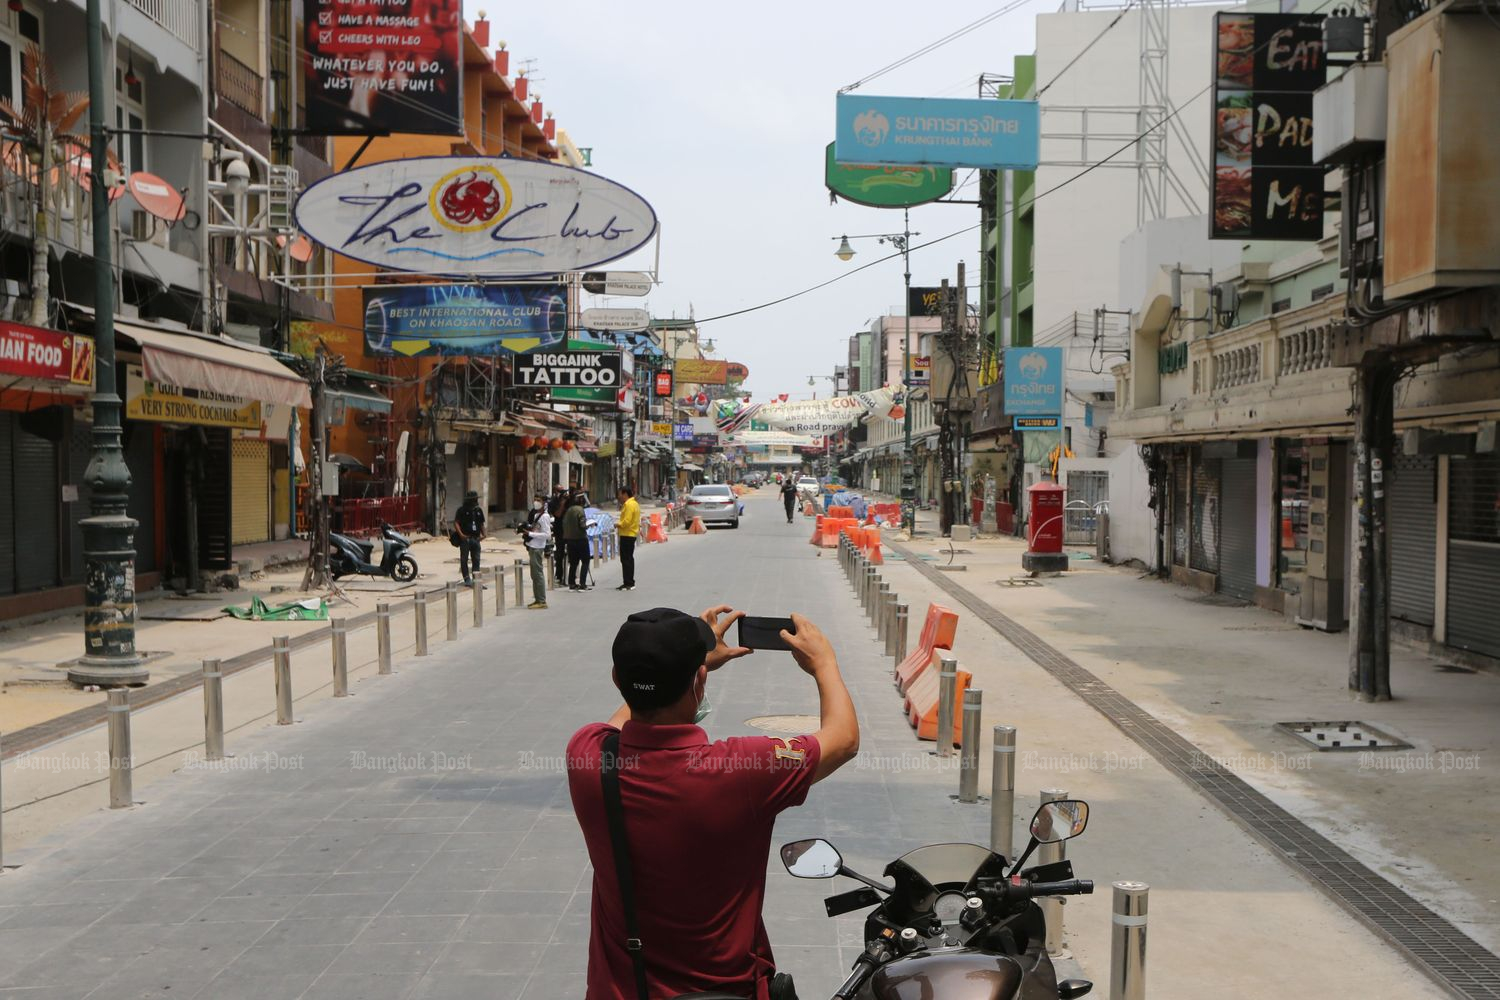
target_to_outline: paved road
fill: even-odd
[[[0,882],[0,997],[30,1000],[132,1000],[137,997],[374,1000],[582,996],[591,874],[557,759],[576,726],[606,717],[619,702],[609,681],[608,648],[617,624],[629,611],[661,604],[695,610],[720,601],[766,615],[801,610],[823,625],[834,641],[862,718],[865,758],[814,790],[807,805],[782,816],[777,841],[822,834],[837,842],[852,865],[873,874],[904,849],[935,840],[986,839],[987,812],[951,801],[957,775],[934,770],[899,713],[884,662],[830,552],[818,559],[803,518],[788,526],[769,490],[751,499],[741,526],[642,550],[635,593],[617,593],[618,563],[606,565],[594,593],[553,595],[550,611],[512,613],[449,645],[435,639],[434,656],[398,664],[397,675],[361,682],[353,699],[311,706],[293,729],[272,727],[234,741],[233,770],[187,770],[136,791],[142,807],[97,815],[69,827]],[[768,925],[780,966],[796,975],[803,996],[827,995],[842,978],[858,951],[858,916],[831,921],[822,916],[821,896],[853,885],[794,881],[775,863],[769,868]],[[817,712],[814,686],[784,654],[762,652],[716,673],[709,686],[714,713],[705,725],[714,738],[752,732],[743,721],[758,715]]]

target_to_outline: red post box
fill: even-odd
[[[1065,488],[1053,482],[1041,482],[1028,487],[1028,519],[1027,524],[1028,550],[1033,553],[1061,553],[1063,545],[1064,509]]]

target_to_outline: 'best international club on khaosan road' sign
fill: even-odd
[[[1039,157],[1039,109],[1036,101],[875,97],[850,92],[836,97],[835,162],[842,164],[901,164],[998,169],[1034,170]]]
[[[331,250],[373,266],[427,274],[506,277],[540,277],[589,268],[627,255],[648,243],[657,231],[657,217],[649,204],[630,189],[592,173],[550,163],[495,157],[419,157],[373,164],[330,175],[302,192],[294,209],[298,226],[306,235]]]
[[[1323,236],[1324,171],[1312,159],[1312,95],[1327,79],[1322,15],[1220,13],[1215,17],[1214,138],[1215,154],[1212,199],[1211,234],[1212,238],[1316,240]]]
[[[416,133],[446,135],[462,135],[461,9],[459,0],[303,0],[306,55],[303,64],[308,129],[318,134]]]
[[[95,363],[93,338],[4,321],[0,321],[0,373],[10,378],[26,378],[89,387],[93,386]]]
[[[829,143],[825,152],[825,186],[834,194],[854,203],[872,207],[910,207],[935,201],[949,194],[953,186],[953,171],[945,167],[839,163],[835,157],[835,143]]]
[[[364,331],[366,356],[478,356],[520,353],[559,343],[566,333],[568,291],[561,284],[499,285],[453,284],[389,286],[364,289]]]

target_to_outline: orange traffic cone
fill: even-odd
[[[689,534],[706,534],[707,530],[700,517],[694,517],[689,530]]]

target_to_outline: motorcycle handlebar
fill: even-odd
[[[879,967],[879,962],[867,953],[863,953],[855,963],[850,975],[833,995],[833,1000],[848,1000],[855,995],[869,977]]]
[[[1049,883],[1036,883],[1031,886],[1033,896],[1047,896],[1092,894],[1094,890],[1094,884],[1092,880],[1080,879],[1073,879],[1064,881]]]

